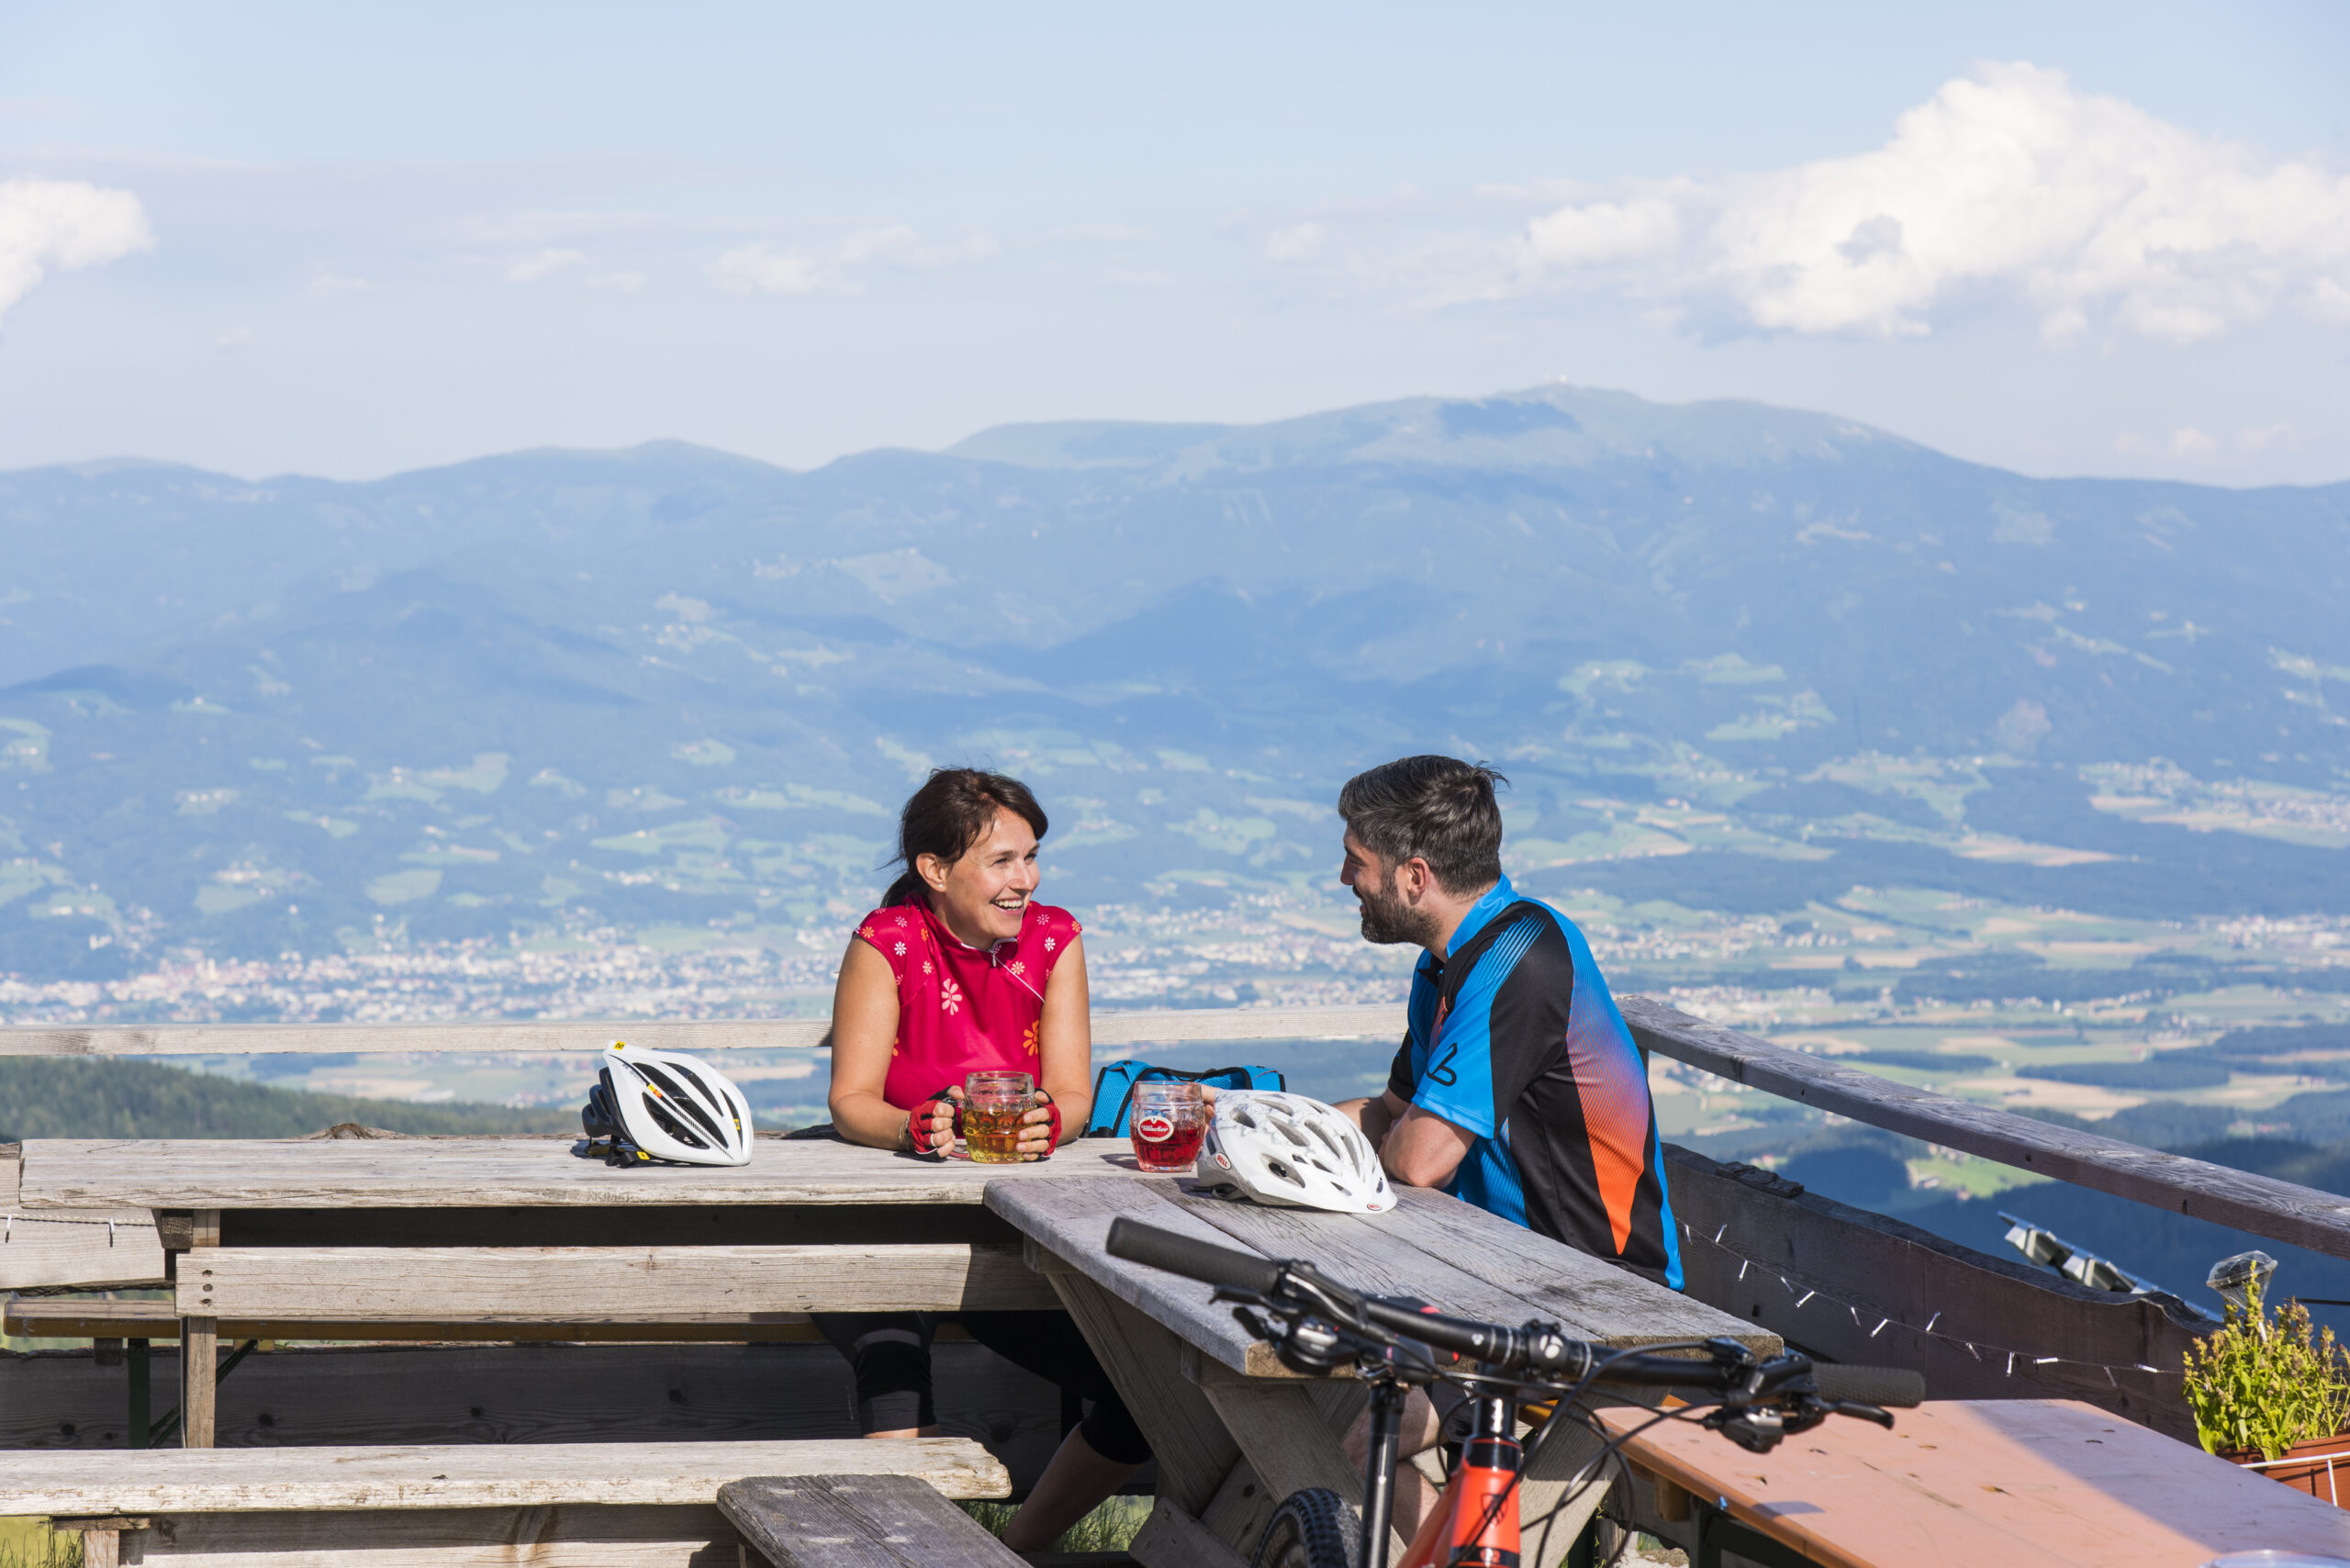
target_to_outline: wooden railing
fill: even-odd
[[[1906,1085],[1699,1019],[1649,998],[1628,995],[1620,1005],[1636,1038],[1648,1050],[1773,1095],[2026,1170],[2341,1258],[2350,1259],[2350,1199],[2074,1129]],[[561,1021],[375,1025],[210,1025],[127,1028],[21,1026],[0,1028],[0,1055],[108,1056],[433,1052],[548,1054],[600,1050],[614,1036],[694,1051],[819,1047],[829,1032],[828,1019],[798,1020]],[[1095,1045],[1294,1039],[1400,1038],[1404,1024],[1401,1004],[1094,1012],[1091,1022]]]

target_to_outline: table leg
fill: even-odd
[[[1239,1457],[1239,1448],[1200,1390],[1181,1373],[1181,1342],[1173,1333],[1085,1278],[1051,1260],[1044,1271],[1148,1439],[1158,1464],[1159,1493],[1194,1517],[1208,1505]]]
[[[126,1446],[135,1449],[147,1449],[151,1423],[151,1342],[143,1338],[128,1341],[129,1422]]]
[[[218,1318],[191,1316],[181,1319],[181,1447],[212,1449],[216,1442]]]
[[[171,1227],[170,1240],[185,1237],[187,1250],[172,1259],[173,1278],[183,1314],[193,1305],[198,1313],[181,1317],[181,1447],[207,1449],[215,1447],[218,1318],[210,1313],[209,1283],[202,1265],[207,1251],[220,1245],[220,1217],[218,1210],[196,1210]],[[160,1218],[158,1234],[166,1234]]]

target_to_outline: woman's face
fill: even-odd
[[[951,928],[968,941],[976,934],[989,943],[1017,937],[1029,900],[1039,884],[1038,840],[1027,823],[1013,812],[998,810],[979,839],[952,864],[934,856],[920,856],[916,869],[932,891],[934,903]]]

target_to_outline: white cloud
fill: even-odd
[[[308,286],[311,297],[323,299],[341,298],[370,292],[376,286],[371,280],[359,276],[322,272],[314,276]]]
[[[1306,222],[1281,229],[1270,235],[1264,245],[1267,257],[1276,262],[1292,262],[1304,259],[1317,250],[1325,237],[1325,227],[1319,223]]]
[[[546,249],[512,265],[506,274],[509,281],[519,284],[534,283],[555,272],[582,263],[585,259],[579,251],[569,249]]]
[[[2193,427],[2182,427],[2173,431],[2166,441],[2166,449],[2173,457],[2198,459],[2209,459],[2217,454],[2219,444],[2215,438]]]
[[[1681,191],[1621,202],[1595,202],[1583,207],[1568,206],[1534,221],[1528,228],[1528,245],[1534,258],[1541,263],[1567,267],[1615,263],[1658,255],[1676,249],[1684,236],[1677,203]]]
[[[774,252],[759,243],[730,250],[720,258],[711,271],[723,286],[737,292],[795,295],[809,293],[820,286],[814,260],[800,252]]]
[[[70,270],[104,264],[156,243],[139,199],[130,192],[103,189],[83,182],[55,181],[26,176],[0,182],[0,315],[14,306],[42,281],[50,268]]]
[[[799,295],[823,287],[856,288],[857,273],[879,270],[930,272],[976,264],[994,259],[1001,249],[993,238],[983,233],[946,240],[933,239],[906,225],[853,231],[822,261],[802,250],[778,251],[761,242],[737,248],[722,255],[711,272],[723,286],[739,292]]]
[[[241,325],[223,331],[216,340],[216,350],[223,353],[231,353],[241,351],[249,344],[252,333],[248,326]]]
[[[1987,67],[1900,116],[1890,141],[1873,151],[1707,184],[1684,181],[1561,207],[1529,222],[1516,248],[1514,293],[1562,283],[1606,284],[1673,306],[1701,325],[1802,333],[1921,336],[1951,311],[1985,297],[2021,300],[2051,337],[2065,338],[2104,319],[2143,336],[2181,342],[2211,337],[2289,303],[2322,321],[2350,325],[2350,180],[2312,159],[2282,159],[2165,123],[2121,100],[2077,92],[2063,73],[2020,63]]]

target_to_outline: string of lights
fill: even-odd
[[[1740,1260],[1738,1278],[1742,1282],[1752,1270],[1775,1279],[1796,1299],[1795,1307],[1803,1308],[1817,1299],[1846,1309],[1856,1327],[1865,1328],[1873,1339],[1891,1327],[1967,1351],[1977,1361],[2004,1360],[2004,1376],[2013,1376],[2019,1364],[2033,1367],[2062,1366],[2102,1372],[2114,1387],[2121,1387],[2116,1372],[2125,1371],[2162,1377],[2182,1377],[2184,1369],[2165,1370],[2143,1362],[2112,1363],[2040,1354],[2033,1351],[1970,1339],[1936,1329],[1943,1311],[1935,1310],[1922,1326],[1907,1323],[1870,1307],[1868,1315],[1878,1319],[1872,1328],[1857,1305],[1808,1283],[1798,1283],[1773,1265],[1746,1254],[1725,1240],[1729,1226],[1724,1223],[1710,1238],[1681,1222],[1684,1241],[1700,1242]]]

